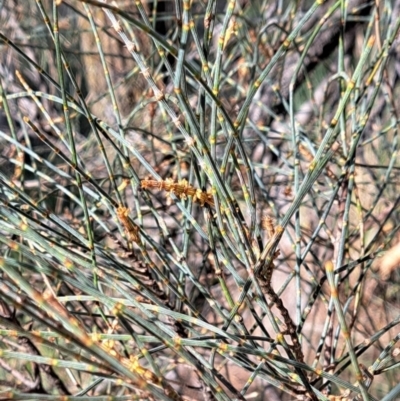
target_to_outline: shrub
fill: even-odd
[[[399,392],[398,345],[399,186],[398,135],[400,54],[398,38],[400,6],[399,2],[327,1],[306,2],[226,1],[105,2],[92,0],[4,2],[1,9],[0,120],[1,159],[0,170],[0,336],[0,400],[260,400],[264,399],[359,400],[394,399]]]

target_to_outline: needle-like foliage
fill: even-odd
[[[367,2],[359,0],[276,1],[156,0],[152,1],[48,0],[0,0],[0,400],[174,400],[393,400],[399,398],[399,367],[400,163],[397,155],[400,120],[400,1]]]

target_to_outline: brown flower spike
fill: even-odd
[[[194,202],[196,202],[203,206],[207,204],[214,207],[214,203],[212,195],[210,191],[205,192],[200,189],[194,187],[189,184],[187,180],[183,179],[176,183],[173,179],[169,178],[168,179],[160,181],[144,179],[145,180],[141,180],[141,188],[145,189],[149,189],[154,188],[167,191],[167,194],[173,194],[181,199],[187,199],[188,196],[192,197]]]
[[[125,233],[129,241],[136,242],[134,243],[140,244],[139,228],[130,220],[129,215],[129,209],[124,207],[125,206],[119,206],[117,210],[117,214],[118,218],[124,227]]]

